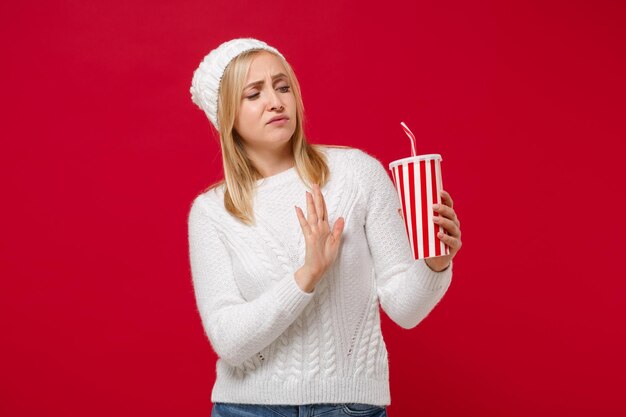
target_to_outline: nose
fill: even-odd
[[[268,103],[270,107],[270,110],[279,110],[283,108],[283,105],[279,95],[276,91],[276,90],[272,89],[272,91],[269,97]]]

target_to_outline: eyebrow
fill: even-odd
[[[261,80],[257,81],[250,83],[243,88],[246,89],[250,87],[258,85],[262,85],[264,82],[264,80]],[[272,80],[275,80],[279,78],[288,78],[285,74],[281,73],[280,73],[272,76]]]

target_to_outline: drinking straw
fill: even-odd
[[[412,156],[416,156],[415,140],[415,136],[414,135],[410,130],[407,125],[403,122],[401,122],[401,125],[404,131],[409,137],[411,141],[412,152]]]

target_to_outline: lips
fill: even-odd
[[[284,120],[288,120],[290,119],[286,116],[275,116],[274,118],[270,119],[271,120],[267,123],[269,124],[273,122]]]

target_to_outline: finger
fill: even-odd
[[[318,214],[319,221],[324,221],[325,219],[324,215],[323,198],[321,191],[318,184],[314,184],[313,187],[313,193],[315,204],[316,209],[316,213]]]
[[[305,217],[303,212],[300,207],[295,206],[296,213],[298,218],[298,220],[305,235],[307,235],[311,233],[310,227]]]
[[[318,219],[317,220],[317,215],[313,198],[312,194],[307,191],[306,190],[307,198],[307,215],[308,213],[307,219],[310,224],[316,224]]]
[[[442,189],[440,192],[442,199],[442,203],[450,207],[453,207],[453,201],[449,193],[446,191]]]
[[[448,235],[442,234],[444,235],[439,234],[441,235],[438,235],[438,238],[451,248],[457,250],[461,248],[462,244],[461,240],[457,238]]]
[[[456,223],[458,219],[457,218],[456,213],[453,208],[450,207],[445,205],[439,205],[439,207],[435,207],[435,205],[433,205],[433,210],[437,212],[438,214],[451,220],[455,222]],[[460,221],[458,224],[460,225]]]
[[[434,223],[439,225],[445,229],[448,233],[449,234],[455,237],[460,237],[460,230],[456,224],[456,223],[450,220],[440,216],[435,216],[433,219]]]

